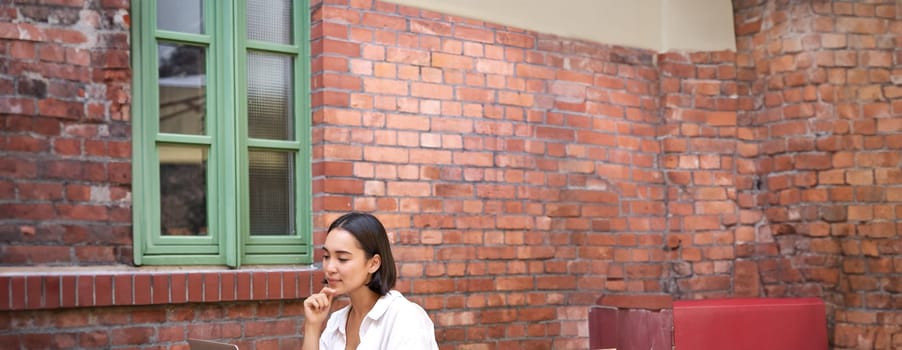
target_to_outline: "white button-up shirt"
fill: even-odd
[[[433,323],[422,307],[406,299],[400,292],[393,290],[380,298],[362,321],[359,332],[360,343],[357,350],[438,350]],[[320,350],[344,350],[347,342],[346,327],[350,306],[346,306],[331,315],[320,338]]]

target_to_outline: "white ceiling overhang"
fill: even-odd
[[[426,9],[441,13],[570,38],[582,39],[607,44],[648,49],[660,52],[671,51],[706,51],[735,50],[732,4],[729,0],[500,0],[384,0],[393,3]]]

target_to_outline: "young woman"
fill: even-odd
[[[397,278],[397,272],[385,228],[373,215],[361,213],[348,213],[335,220],[329,227],[324,246],[323,266],[326,285],[319,293],[310,296],[304,301],[305,321],[303,350],[367,350],[410,349],[438,350],[434,332],[434,325],[422,307],[409,301],[393,288]],[[351,304],[329,315],[333,297],[347,295]]]

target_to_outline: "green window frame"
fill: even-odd
[[[284,0],[280,3],[263,0],[133,0],[132,4],[133,130],[133,229],[135,265],[226,265],[232,267],[251,264],[311,264],[311,198],[309,81],[310,77],[308,0]]]

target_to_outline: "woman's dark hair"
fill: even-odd
[[[354,236],[365,253],[367,260],[377,254],[381,257],[381,264],[378,270],[371,276],[371,280],[366,286],[381,296],[385,295],[396,285],[397,273],[386,230],[380,221],[374,215],[356,212],[352,212],[343,215],[335,220],[328,228],[327,234],[335,229],[343,229]]]

